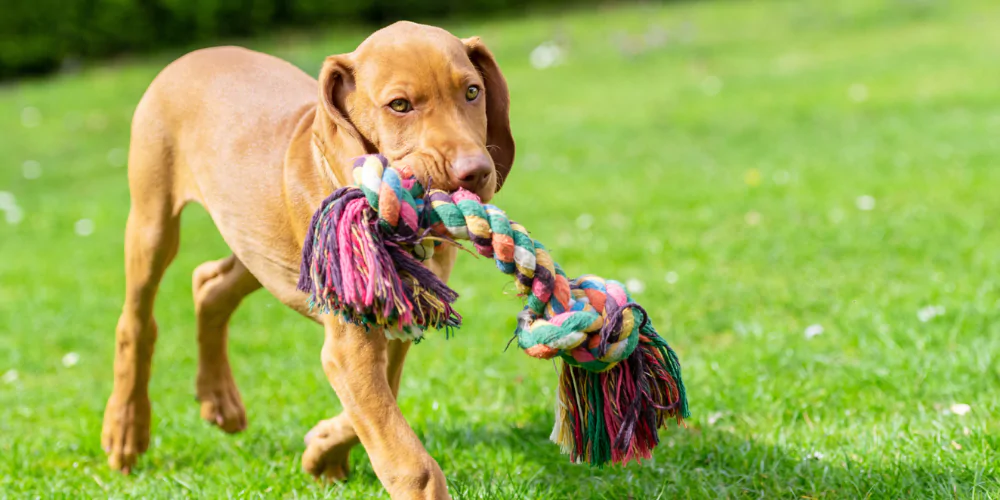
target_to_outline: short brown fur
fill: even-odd
[[[326,58],[318,82],[285,61],[237,47],[204,49],[184,56],[164,69],[150,85],[134,113],[129,161],[129,183],[132,199],[125,237],[126,295],[117,330],[114,388],[106,407],[102,439],[111,467],[128,473],[149,444],[151,407],[147,390],[157,329],[152,307],[162,275],[178,250],[180,212],[192,201],[205,206],[233,255],[200,265],[192,275],[200,358],[196,386],[202,417],[229,433],[246,428],[245,411],[229,365],[227,353],[228,320],[243,298],[262,286],[289,307],[325,326],[325,341],[320,355],[325,373],[345,409],[341,414],[318,423],[307,435],[302,467],[317,477],[341,481],[348,475],[348,451],[359,442],[365,446],[376,474],[393,498],[448,498],[444,474],[406,422],[395,401],[408,345],[308,309],[305,294],[296,290],[302,242],[313,211],[328,194],[347,183],[353,157],[378,151],[398,165],[409,164],[421,180],[449,190],[466,186],[487,201],[501,185],[513,163],[514,145],[509,126],[507,85],[493,57],[478,38],[461,40],[440,29],[401,21],[375,33],[351,53]],[[428,266],[442,279],[448,279],[457,252],[449,248],[438,252]],[[401,115],[386,105],[398,97],[413,102],[413,111]],[[464,93],[471,84],[482,88],[482,96],[469,102]]]

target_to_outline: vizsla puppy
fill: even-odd
[[[365,446],[377,476],[394,498],[447,498],[446,478],[403,417],[395,400],[409,343],[387,340],[381,331],[368,331],[308,309],[306,295],[296,290],[303,239],[313,212],[327,195],[348,182],[353,157],[378,151],[398,165],[409,164],[420,179],[453,190],[463,186],[487,200],[499,189],[511,167],[515,151],[508,118],[509,97],[506,82],[489,50],[476,38],[462,40],[438,28],[402,22],[376,32],[351,53],[327,57],[318,82],[283,60],[239,48],[213,48],[190,53],[170,65],[153,81],[138,106],[133,120],[129,161],[131,204],[125,239],[126,290],[123,311],[117,326],[114,387],[105,411],[102,440],[112,468],[128,472],[149,445],[151,407],[147,389],[157,332],[153,304],[161,277],[177,252],[181,209],[191,201],[204,205],[233,254],[201,265],[193,273],[193,292],[197,315],[199,366],[196,386],[202,417],[227,432],[238,432],[246,426],[245,412],[227,360],[227,322],[242,299],[262,286],[287,305],[325,327],[322,365],[345,410],[339,415],[319,423],[307,434],[302,466],[313,475],[339,481],[348,475],[348,451],[359,442]],[[446,281],[455,259],[454,248],[437,252],[428,266]]]

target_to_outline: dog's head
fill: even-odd
[[[321,110],[328,118],[323,134],[328,135],[332,147],[342,147],[347,151],[381,152],[395,165],[408,165],[420,180],[449,191],[462,187],[474,192],[486,202],[501,187],[513,163],[514,145],[509,122],[509,95],[506,82],[493,56],[478,38],[460,39],[441,29],[408,22],[399,22],[374,33],[352,53],[327,57],[319,77]]]

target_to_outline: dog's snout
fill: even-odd
[[[492,162],[489,157],[483,154],[478,155],[464,156],[453,162],[452,167],[452,173],[458,186],[473,192],[477,192],[490,177],[493,167]]]

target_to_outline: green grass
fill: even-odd
[[[452,494],[460,498],[887,497],[1000,498],[1000,164],[1000,94],[997,67],[1000,6],[988,0],[855,0],[847,2],[718,2],[641,6],[446,25],[459,35],[481,34],[497,56],[510,84],[519,160],[497,203],[532,230],[571,274],[589,272],[645,284],[638,297],[681,358],[693,412],[688,428],[665,428],[653,460],[641,466],[596,470],[570,464],[547,439],[556,374],[552,365],[504,348],[520,304],[491,263],[463,256],[453,279],[467,323],[455,339],[433,334],[410,352],[400,398],[402,410],[448,477]],[[111,388],[114,327],[123,297],[122,236],[128,205],[126,170],[120,163],[133,106],[170,54],[0,88],[0,190],[12,193],[25,216],[19,224],[0,223],[0,372],[18,380],[0,384],[0,497],[370,497],[384,494],[360,446],[352,456],[353,478],[345,485],[319,486],[299,469],[303,433],[341,408],[319,365],[322,331],[261,291],[247,299],[232,323],[231,358],[250,417],[248,431],[230,437],[201,422],[193,399],[196,349],[189,275],[197,264],[228,252],[202,208],[186,211],[179,256],[165,277],[156,310],[160,326],[152,385],[154,443],[132,477],[109,472],[99,441],[103,406]],[[324,33],[246,42],[315,72],[326,54],[350,51],[365,31],[332,29]],[[540,71],[529,65],[530,50],[553,36],[569,44],[564,64]],[[618,47],[621,32],[637,39],[657,26],[667,31],[667,43],[627,57]],[[42,177],[27,180],[21,172],[25,161],[38,161]],[[927,306],[942,306],[945,313],[923,322],[916,313]],[[93,235],[74,234],[79,219],[93,221]],[[955,402],[972,406],[965,416],[948,411]],[[61,358],[78,352],[79,364],[65,368]],[[822,325],[825,333],[806,339],[809,325]],[[593,216],[590,228],[578,229],[580,214]]]

